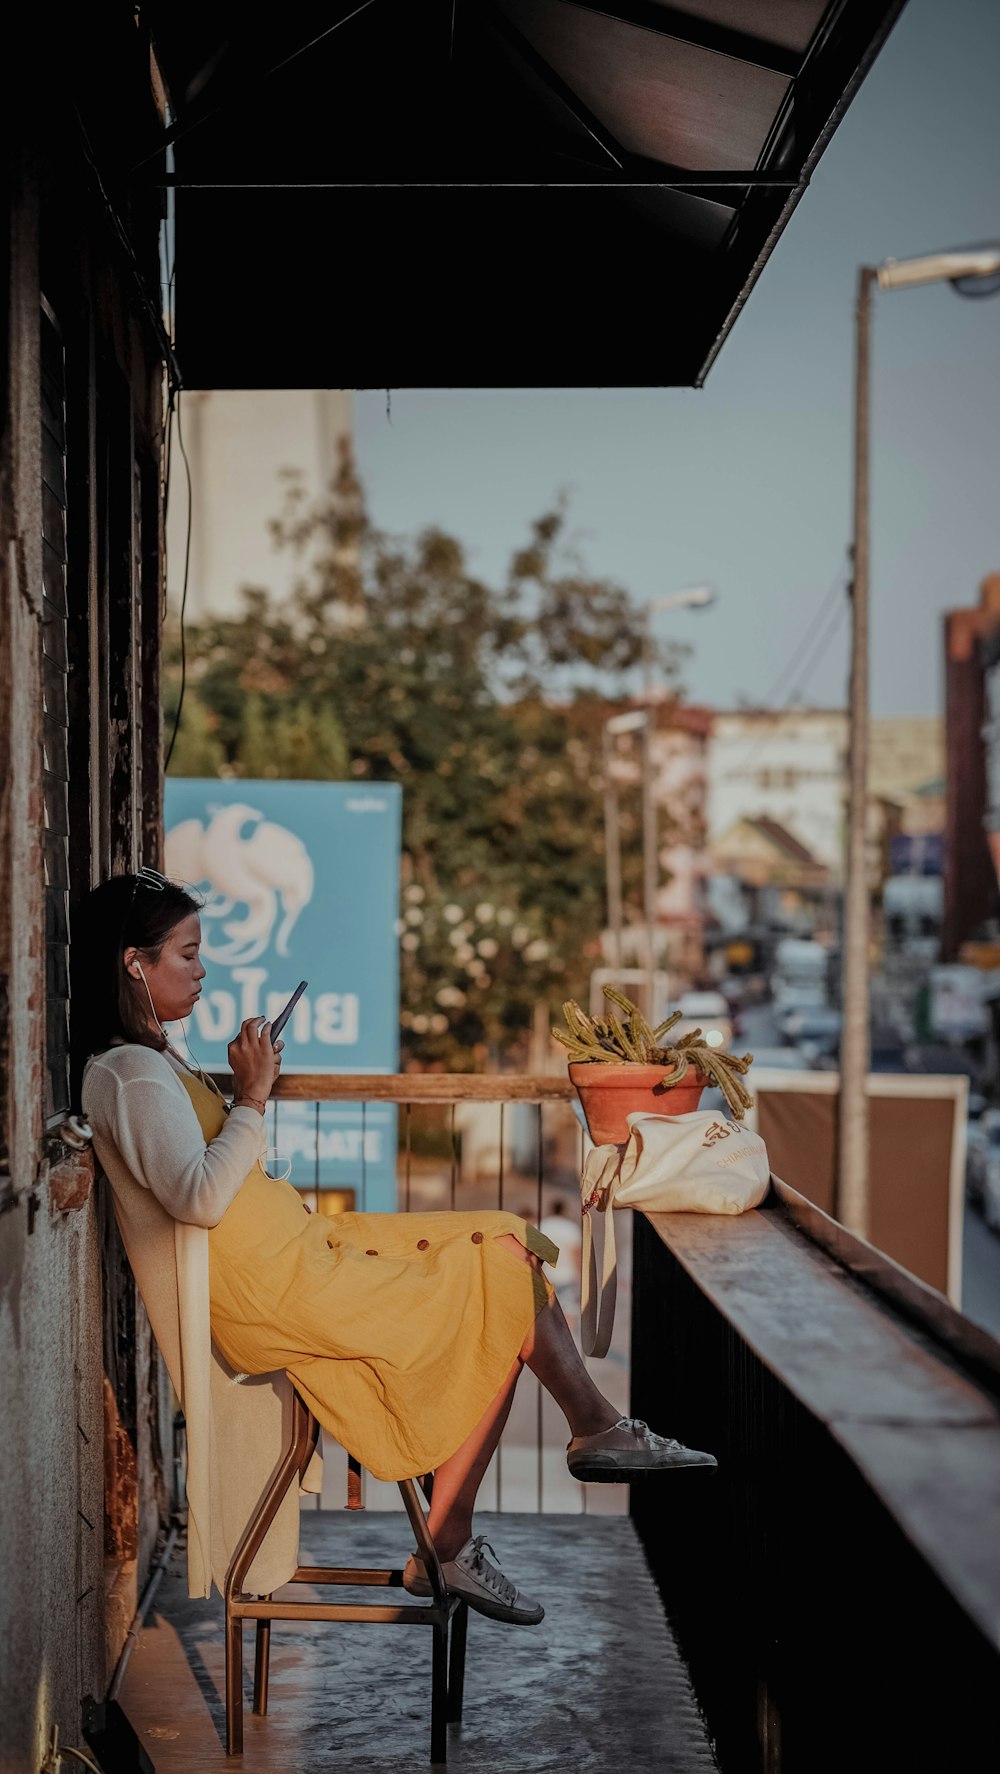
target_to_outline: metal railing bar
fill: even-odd
[[[452,1101],[450,1119],[451,1160],[450,1183],[450,1207],[453,1212],[456,1204],[457,1173],[458,1165],[458,1152],[456,1130],[456,1105]]]
[[[498,1180],[498,1211],[504,1211],[505,1156],[504,1144],[505,1136],[505,1103],[501,1101],[499,1107],[499,1157]],[[503,1513],[502,1494],[502,1462],[503,1436],[501,1436],[496,1449],[496,1513]]]
[[[360,1464],[354,1456],[349,1454],[347,1462],[347,1501],[344,1508],[351,1511],[358,1511],[364,1509],[362,1469]]]
[[[582,1177],[585,1156],[585,1142],[583,1126],[580,1126],[578,1135],[579,1157],[579,1169]],[[584,1482],[581,1486],[581,1502],[583,1515],[588,1515],[589,1486]],[[580,1332],[582,1344],[582,1322]]]
[[[314,1174],[315,1211],[319,1212],[320,1202],[320,1104],[317,1100],[315,1104],[315,1139]]]
[[[541,1514],[543,1510],[543,1453],[544,1449],[543,1394],[541,1385],[536,1383],[536,1448],[537,1470],[537,1513]],[[537,1163],[536,1186],[536,1225],[540,1227],[543,1216],[543,1185],[544,1151],[543,1108],[540,1101],[537,1105]]]

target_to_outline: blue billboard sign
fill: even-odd
[[[401,793],[399,785],[167,778],[165,811],[165,865],[168,876],[196,887],[206,898],[201,915],[204,986],[187,1028],[192,1050],[204,1066],[225,1068],[228,1044],[248,1016],[275,1016],[303,977],[309,982],[284,1031],[283,1073],[392,1072],[398,1064],[398,918]],[[357,1207],[382,1212],[395,1207],[395,1110],[385,1105],[284,1103],[278,1106],[275,1133],[280,1152],[292,1160],[292,1179],[300,1188],[352,1189]]]

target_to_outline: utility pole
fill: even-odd
[[[649,1022],[655,1022],[658,1008],[655,1002],[657,961],[657,915],[656,902],[659,879],[659,823],[655,789],[655,738],[657,697],[654,678],[655,660],[652,619],[656,611],[690,608],[707,608],[716,601],[717,593],[711,586],[701,584],[651,598],[645,606],[642,639],[643,697],[646,709],[646,722],[643,731],[642,756],[643,899],[645,986],[645,1011]]]
[[[644,836],[645,832],[646,761],[646,735],[649,724],[649,711],[644,709],[624,712],[606,719],[603,729],[605,856],[608,921],[612,948],[611,965],[620,972],[624,964],[622,932],[623,916],[619,814],[617,786],[614,775],[614,742],[619,735],[634,733],[642,729],[644,733],[643,780]],[[647,864],[644,857],[644,879]]]
[[[611,938],[610,966],[620,972],[624,964],[622,937],[623,912],[619,812],[617,787],[613,775],[613,742],[609,724],[605,723],[603,730],[604,804],[606,887],[608,926]]]
[[[852,556],[848,798],[842,969],[842,1012],[836,1217],[850,1230],[867,1239],[870,1233],[868,1072],[869,1068],[869,978],[870,910],[867,858],[867,802],[869,730],[869,566],[870,560],[869,483],[871,293],[878,274],[873,267],[859,268],[856,327],[853,545]]]
[[[967,250],[953,250],[901,261],[885,260],[879,267],[859,267],[857,304],[851,673],[850,678],[850,738],[847,855],[843,928],[843,1008],[836,1215],[849,1229],[867,1238],[871,1229],[868,1128],[870,899],[867,872],[867,793],[869,713],[869,469],[871,297],[874,284],[887,291],[946,281],[964,297],[1000,294],[1000,243]]]
[[[656,956],[656,899],[659,874],[658,841],[659,825],[655,795],[654,771],[655,763],[653,742],[655,723],[655,705],[649,700],[642,735],[642,812],[643,834],[643,912],[645,931],[645,968],[646,972],[645,1013],[650,1023],[656,1022],[655,988]]]

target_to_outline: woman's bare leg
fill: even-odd
[[[507,1421],[522,1363],[529,1366],[563,1411],[573,1436],[598,1434],[616,1424],[621,1414],[596,1387],[574,1342],[561,1307],[553,1294],[534,1320],[520,1352],[501,1389],[463,1444],[436,1468],[428,1523],[440,1560],[451,1561],[472,1535],[472,1519],[477,1492]],[[496,1240],[541,1273],[541,1262],[510,1233]]]
[[[443,1562],[453,1559],[472,1535],[472,1516],[478,1490],[498,1443],[509,1414],[522,1363],[519,1357],[512,1367],[501,1389],[463,1444],[445,1461],[436,1468],[428,1524],[439,1557]]]
[[[554,1292],[531,1325],[519,1355],[563,1411],[573,1437],[599,1434],[619,1421],[621,1413],[601,1392],[591,1377],[575,1342]],[[496,1240],[541,1272],[541,1264],[537,1256],[527,1250],[513,1234],[507,1234]]]

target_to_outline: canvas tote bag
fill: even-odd
[[[657,1211],[738,1214],[758,1205],[767,1193],[771,1176],[763,1139],[736,1121],[709,1112],[701,1111],[675,1116],[634,1113],[627,1115],[630,1136],[624,1146],[609,1144],[594,1147],[586,1158],[581,1185],[583,1220],[581,1334],[584,1354],[601,1357],[607,1353],[613,1328],[617,1293],[617,1267],[613,1209],[628,1207]],[[602,1270],[599,1281],[592,1220],[594,1212],[606,1214]]]

